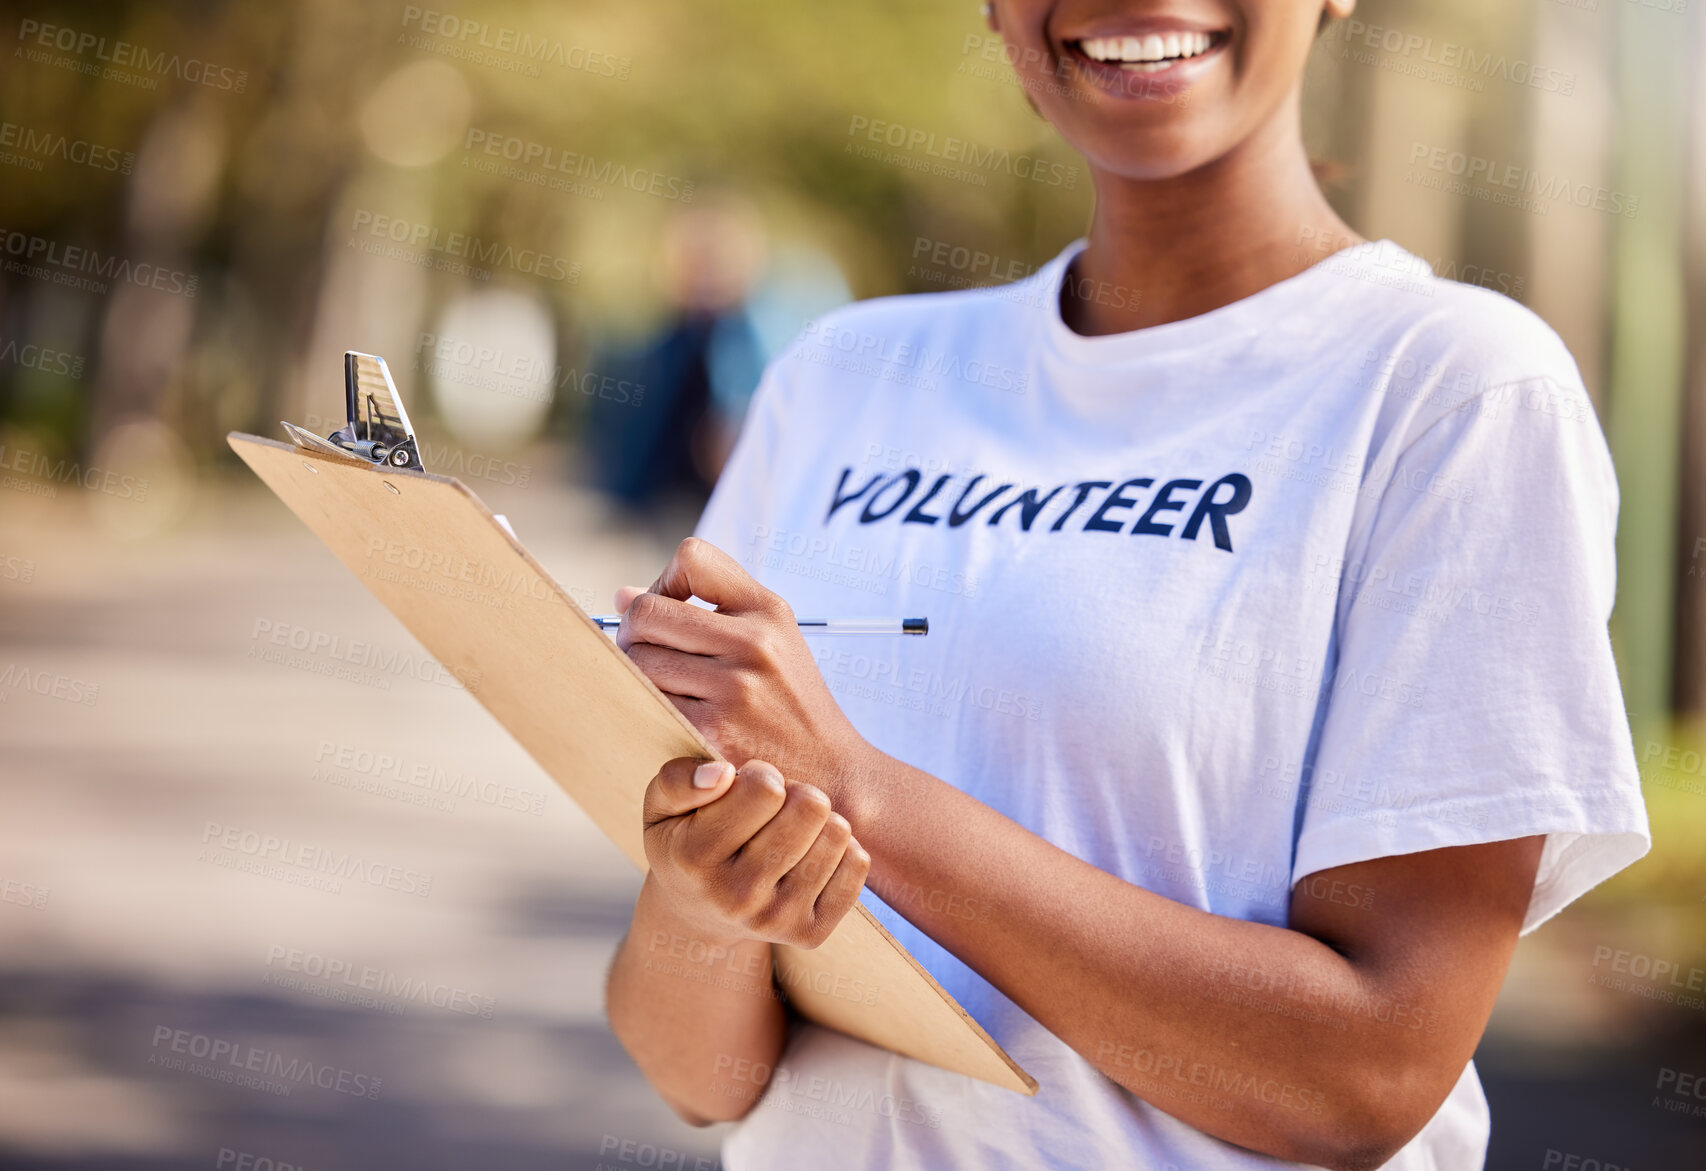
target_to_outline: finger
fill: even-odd
[[[664,692],[665,696],[688,721],[697,730],[709,740],[722,756],[739,755],[726,753],[707,729],[715,713],[708,702],[695,697],[685,696]]]
[[[615,609],[618,614],[625,613],[634,598],[647,592],[646,587],[636,586],[624,586],[617,589],[615,596]]]
[[[713,604],[724,614],[758,613],[769,614],[791,613],[779,597],[757,583],[733,557],[701,538],[689,537],[680,544],[671,560],[649,591],[683,601],[695,596]]]
[[[750,748],[743,750],[733,741],[726,739],[722,734],[723,723],[721,709],[712,701],[665,692],[665,696],[699,733],[704,736],[718,754],[728,759],[740,759],[750,754]]]
[[[641,643],[628,649],[629,657],[658,689],[668,694],[698,699],[712,699],[721,675],[726,674],[715,669],[716,661],[700,655],[688,654],[662,646]]]
[[[742,849],[738,857],[741,866],[755,872],[754,878],[776,884],[804,858],[820,837],[829,819],[833,816],[828,796],[815,786],[795,781],[786,781],[786,793],[782,807],[769,822],[756,833]],[[827,869],[822,876],[826,881],[830,873]]]
[[[792,866],[779,882],[780,889],[791,897],[798,896],[811,908],[834,875],[852,839],[849,823],[839,814],[832,812],[803,856]]]
[[[687,814],[720,798],[729,790],[735,778],[735,768],[724,761],[706,761],[699,758],[681,757],[666,762],[647,787],[643,803],[643,824],[649,829],[659,822]]]
[[[739,769],[723,798],[699,809],[690,820],[686,848],[702,863],[708,864],[733,857],[782,807],[787,793],[781,772],[764,761],[749,761]]]
[[[660,594],[644,593],[630,602],[617,633],[618,644],[626,651],[636,644],[648,643],[669,647],[692,654],[713,656],[730,653],[740,645],[732,616]]]
[[[819,946],[857,903],[870,867],[870,856],[857,841],[849,842],[834,873],[818,896],[813,911],[813,921],[809,946]]]

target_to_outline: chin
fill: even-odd
[[[1159,181],[1173,179],[1211,164],[1224,153],[1215,137],[1207,135],[1185,123],[1158,127],[1101,126],[1090,128],[1057,122],[1056,126],[1064,138],[1099,171],[1116,177],[1137,181]]]

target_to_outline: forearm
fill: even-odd
[[[630,931],[619,948],[606,984],[606,1008],[614,1032],[658,1093],[686,1120],[696,1125],[741,1118],[758,1097],[750,1074],[737,1080],[735,1071],[751,1069],[747,1062],[774,1068],[786,1040],[788,1026],[784,1006],[773,986],[769,943],[712,933],[672,912],[661,899],[649,875],[637,902]]]
[[[1405,1084],[1407,1046],[1433,1043],[1434,1009],[1425,990],[1399,973],[1372,973],[1313,937],[1287,929],[1218,916],[1166,899],[1084,863],[939,780],[875,753],[833,796],[873,858],[868,886],[1108,1076],[1163,1110],[1216,1137],[1281,1157],[1333,1164],[1363,1136],[1388,1132],[1393,1101],[1422,1101],[1436,1087]],[[1401,1024],[1394,1024],[1393,1003],[1402,1004]]]
[[[1309,877],[1372,888],[1378,906],[1349,909],[1301,884],[1289,893],[1284,928],[1215,915],[1165,898],[1086,864],[954,788],[873,749],[834,700],[785,602],[756,583],[731,557],[700,540],[687,540],[649,592],[633,600],[618,638],[636,662],[728,759],[764,757],[841,813],[863,847],[854,872],[882,897],[1111,1078],[1200,1130],[1272,1155],[1351,1171],[1380,1165],[1435,1115],[1474,1052],[1528,912],[1545,837],[1537,835],[1352,860]],[[845,912],[854,883],[842,883],[835,915],[799,914],[812,941]]]

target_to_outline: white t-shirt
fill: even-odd
[[[1161,895],[1220,915],[1283,926],[1293,885],[1327,867],[1443,847],[1547,834],[1525,931],[1642,855],[1651,841],[1606,624],[1613,600],[1616,482],[1601,431],[1568,351],[1534,314],[1495,293],[1434,278],[1423,262],[1386,241],[1357,247],[1243,300],[1191,319],[1109,337],[1078,336],[1060,320],[1057,290],[1080,241],[1027,280],[1001,289],[875,299],[824,316],[768,368],[739,442],[698,529],[804,614],[928,616],[927,638],[823,638],[812,643],[825,679],[854,724],[875,746],[956,786],[1079,858]],[[869,891],[866,905],[1042,1087],[1029,1099],[806,1025],[796,1029],[768,1093],[724,1144],[730,1169],[1271,1168],[1282,1164],[1202,1134],[1109,1079]],[[1319,1023],[1322,1044],[1358,1013],[1400,1028],[1428,1028],[1444,1005],[1336,1004],[1237,964],[1204,980],[1204,1010],[1236,1000]],[[1410,1171],[1480,1167],[1490,1125],[1472,1064],[1438,1114],[1388,1167]],[[1156,1056],[1126,1045],[1108,1051],[1169,1094],[1275,1094],[1308,1110],[1314,1090],[1155,1064]],[[974,892],[960,892],[956,915],[1000,913]],[[1371,892],[1323,885],[1320,897],[1368,906]]]

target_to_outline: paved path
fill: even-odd
[[[649,1092],[601,1018],[600,981],[638,887],[634,872],[467,693],[397,667],[354,682],[263,659],[275,629],[345,640],[366,636],[419,662],[415,642],[278,503],[238,475],[201,495],[196,515],[161,538],[125,542],[98,525],[75,488],[52,501],[9,491],[0,502],[0,670],[27,669],[46,694],[0,689],[0,1166],[139,1168],[236,1166],[231,1150],[307,1169],[592,1168],[605,1148],[627,1141],[714,1156],[716,1135],[680,1125]],[[606,608],[615,585],[654,577],[670,543],[613,526],[591,500],[547,485],[537,472],[527,490],[479,489],[578,598]],[[357,851],[398,889],[346,879],[336,891],[303,885],[301,869],[244,872],[265,837],[289,840],[271,852]],[[233,1058],[260,1067],[262,1087],[238,1085]],[[404,762],[388,774],[360,771],[371,753]],[[512,788],[499,807],[483,802],[493,784]],[[324,650],[307,660],[328,671],[340,663]],[[419,766],[441,789],[406,783]]]

